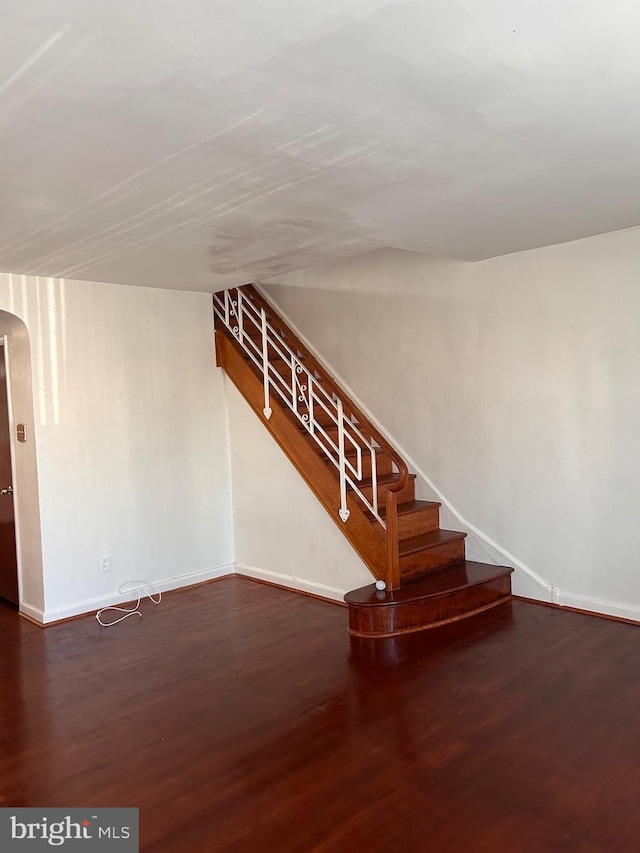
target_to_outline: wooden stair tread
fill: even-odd
[[[351,446],[347,446],[349,447],[345,447],[345,456],[350,459],[357,458],[357,450]],[[390,456],[384,448],[376,448],[376,457],[384,455],[385,456]],[[366,454],[363,453],[362,455],[371,455],[367,452]]]
[[[329,421],[328,423],[323,423],[318,421],[317,419],[315,420],[316,426],[320,426],[325,433],[332,437],[332,433],[337,433],[337,426],[332,419],[330,421],[326,414],[326,412],[322,411],[322,416],[326,417]],[[303,433],[309,432],[308,426],[298,421],[297,425],[299,430]]]
[[[392,473],[390,474],[381,474],[376,477],[376,481],[378,485],[385,485],[394,483],[399,480],[399,473]],[[363,477],[358,483],[359,487],[373,487],[373,477]],[[416,480],[416,475],[410,473],[408,479]]]
[[[413,580],[396,590],[378,591],[374,583],[347,593],[344,598],[347,604],[376,607],[396,605],[441,596],[445,594],[484,584],[493,580],[509,576],[513,571],[512,567],[499,566],[463,560]]]
[[[407,515],[440,506],[440,502],[416,500],[399,503],[397,506],[397,510],[398,516]],[[386,518],[386,508],[382,508],[380,511],[380,515],[383,520]],[[372,521],[376,520],[371,512],[364,513]]]
[[[463,532],[441,529],[432,531],[400,540],[399,545],[400,557],[415,553],[453,541],[465,538],[467,534]]]

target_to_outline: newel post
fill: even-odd
[[[388,491],[386,504],[387,542],[387,572],[386,583],[387,589],[394,590],[400,587],[399,541],[398,530],[397,499],[397,492]]]

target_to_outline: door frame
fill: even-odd
[[[8,479],[9,482],[4,484],[13,486],[15,481],[15,453],[13,445],[13,428],[11,416],[11,406],[9,394],[9,365],[7,341],[7,336],[3,334],[0,338],[0,366],[4,366],[4,374],[5,378],[4,383],[7,402],[7,427],[9,442],[9,469],[10,473]],[[20,574],[18,570],[17,539],[17,534],[15,512],[15,498],[13,493],[10,497],[12,504],[12,511],[13,519],[12,523],[15,554],[15,565],[17,596],[17,600],[16,605],[18,606],[21,599],[20,588]],[[7,500],[8,496],[2,499]]]
[[[42,626],[44,622],[44,585],[37,460],[30,345],[28,329],[23,320],[8,311],[0,310],[0,335],[2,339],[6,367],[12,473],[14,494],[14,516],[18,580],[19,613]],[[26,425],[26,442],[17,442],[17,423]]]

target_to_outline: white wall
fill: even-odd
[[[637,519],[640,506],[640,286],[640,228],[471,264],[436,260],[415,254],[388,250],[362,255],[334,265],[286,276],[265,289],[460,514],[516,560],[555,588],[551,593],[518,570],[515,591],[633,618],[640,618],[640,526]],[[482,537],[470,537],[473,556],[482,558]],[[490,547],[486,552],[499,562],[509,562]],[[461,527],[448,512],[444,522]],[[419,488],[424,497],[430,493],[423,481]]]
[[[34,410],[44,574],[44,602],[24,600],[22,609],[45,622],[93,609],[118,598],[117,587],[129,578],[148,579],[166,589],[204,579],[231,568],[233,548],[227,425],[222,374],[215,366],[210,295],[114,285],[3,275],[0,279],[0,307],[24,320],[30,334],[33,374]],[[100,573],[100,556],[111,555],[112,572]]]

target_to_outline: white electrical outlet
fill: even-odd
[[[100,568],[102,573],[111,572],[111,556],[102,556],[100,562]]]

